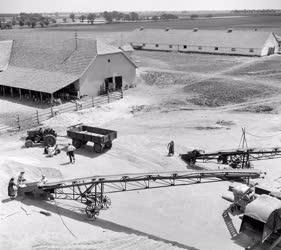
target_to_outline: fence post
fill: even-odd
[[[20,116],[18,114],[17,119],[17,123],[19,132],[21,130],[20,121]]]
[[[108,101],[108,103],[110,103],[110,99],[109,90],[107,93]]]
[[[94,97],[92,95],[92,107],[94,107]]]
[[[79,109],[77,100],[75,103],[76,107],[76,111],[80,110]]]
[[[50,110],[51,108],[51,116],[54,117],[53,106],[52,104]]]
[[[39,115],[39,113],[37,109],[36,111],[36,115],[38,126],[40,124]]]

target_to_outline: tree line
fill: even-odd
[[[46,17],[44,17],[40,14],[34,13],[30,14],[26,13],[21,13],[17,16],[13,16],[12,19],[12,20],[7,21],[4,16],[0,18],[0,28],[3,29],[10,29],[14,26],[17,25],[22,26],[20,27],[27,26],[33,28],[34,28],[37,26],[44,27],[49,26],[50,23],[56,23],[56,20],[52,18]]]

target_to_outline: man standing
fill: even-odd
[[[168,144],[167,149],[168,147],[168,156],[173,156],[174,154],[174,141],[172,141]]]
[[[24,186],[25,186],[25,182],[26,180],[24,176],[24,172],[25,173],[23,170],[21,173],[20,171],[20,176],[19,174],[17,182],[18,186],[21,186],[19,187]]]
[[[67,155],[69,156],[70,162],[71,163],[75,163],[75,159],[74,152],[76,149],[74,146],[69,143],[67,149]]]
[[[11,178],[8,185],[8,197],[9,195],[11,199],[15,199],[16,196],[17,186],[14,181],[14,178]]]

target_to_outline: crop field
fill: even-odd
[[[169,27],[173,29],[191,29],[195,27],[203,29],[226,29],[230,27],[237,29],[245,29],[258,28],[262,30],[281,30],[280,26],[281,18],[280,16],[245,16],[243,17],[215,18],[189,19],[183,19],[167,21],[147,22],[118,23],[98,25],[66,25],[52,28],[48,28],[48,30],[73,31],[77,30],[81,31],[112,32],[119,32],[130,31],[139,27],[142,26],[145,28],[164,28]]]

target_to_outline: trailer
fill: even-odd
[[[117,131],[110,130],[96,127],[89,126],[82,124],[78,124],[68,128],[67,132],[67,136],[72,139],[72,143],[74,147],[78,149],[89,142],[93,142],[94,144],[93,148],[96,153],[101,153],[105,149],[111,149],[112,145],[112,141],[117,138]]]

